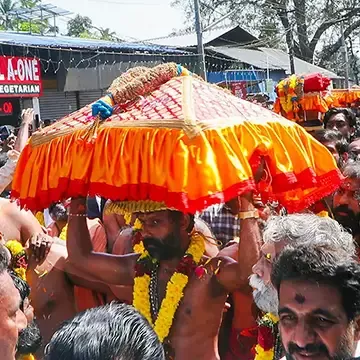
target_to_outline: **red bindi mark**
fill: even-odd
[[[300,294],[296,294],[295,297],[295,301],[299,303],[300,304],[301,304],[305,303],[305,299],[306,300],[304,296]]]

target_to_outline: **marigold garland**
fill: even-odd
[[[26,273],[28,265],[27,260],[27,256],[24,248],[20,242],[16,240],[10,240],[5,244],[6,248],[10,251],[12,259],[11,260],[11,267],[14,272],[23,280],[26,281]]]
[[[32,354],[29,354],[25,355],[19,355],[21,356],[17,359],[20,360],[36,360],[34,356]]]
[[[266,313],[261,319],[258,324],[258,343],[255,348],[256,355],[254,360],[274,360],[275,351],[277,324],[279,320],[278,317],[270,313]]]
[[[203,256],[205,251],[205,238],[201,233],[195,232],[191,235],[191,239],[189,247],[174,273],[167,284],[166,294],[161,304],[157,319],[153,322],[150,309],[150,300],[149,289],[151,277],[151,269],[156,265],[157,261],[151,257],[144,247],[140,232],[136,232],[134,237],[135,239],[133,247],[134,252],[141,254],[137,262],[135,270],[136,274],[134,282],[133,301],[133,305],[149,322],[158,336],[161,342],[165,340],[169,334],[175,315],[177,309],[184,295],[184,289],[188,283],[189,277],[193,272]]]

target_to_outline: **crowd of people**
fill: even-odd
[[[246,192],[223,204],[215,205],[194,216],[161,206],[148,211],[135,210],[125,213],[121,203],[98,197],[74,198],[53,204],[42,212],[34,213],[21,208],[9,199],[12,178],[18,158],[26,143],[34,114],[31,109],[23,112],[21,125],[16,135],[6,130],[1,138],[0,166],[0,241],[0,359],[90,360],[185,360],[210,360],[333,359],[344,360],[360,358],[360,267],[358,246],[360,242],[360,134],[356,117],[350,109],[334,108],[324,115],[324,128],[311,134],[332,153],[345,180],[334,194],[323,199],[302,213],[290,214],[276,202],[265,203],[251,192]]]

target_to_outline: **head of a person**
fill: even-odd
[[[360,138],[356,138],[352,140],[352,141],[349,145],[348,150],[349,160],[354,161],[359,161],[360,159]]]
[[[53,221],[58,222],[67,222],[68,220],[68,213],[67,209],[64,204],[65,203],[59,202],[58,202],[51,204],[49,207],[49,213]]]
[[[351,109],[345,108],[332,108],[325,114],[323,122],[326,129],[336,130],[340,132],[348,141],[355,131],[356,125],[356,119],[355,115]]]
[[[287,360],[298,359],[323,359],[346,360],[353,359],[360,334],[360,263],[341,249],[337,249],[327,246],[303,246],[292,246],[285,248],[273,266],[272,277],[272,282],[278,293],[279,299],[279,329]]]
[[[142,227],[141,231],[143,239],[144,246],[151,256],[159,260],[169,260],[175,258],[181,258],[188,247],[189,235],[194,227],[194,216],[190,214],[185,214],[178,211],[165,210],[161,211],[157,211],[144,213],[138,213],[137,217],[141,223]]]
[[[34,310],[30,303],[29,299],[30,293],[30,288],[26,281],[22,279],[15,273],[11,271],[10,274],[16,288],[19,292],[21,298],[20,309],[24,314],[27,320],[27,327],[20,332],[19,335],[17,347],[17,356],[24,355],[36,352],[40,347],[42,342],[42,337],[38,326],[34,318]]]
[[[349,162],[343,170],[343,174],[345,177],[345,181],[340,186],[333,196],[333,213],[336,220],[347,229],[350,230],[355,237],[360,235],[360,162]]]
[[[81,360],[85,359],[98,360],[165,360],[163,348],[156,334],[146,320],[131,305],[112,303],[101,307],[94,308],[78,314],[71,320],[64,323],[60,329],[56,331],[46,348],[45,353],[45,360]]]
[[[263,233],[263,239],[264,243],[260,252],[260,258],[257,263],[253,266],[253,273],[250,277],[250,285],[253,289],[253,293],[254,301],[259,309],[265,312],[277,313],[278,299],[276,290],[271,283],[271,273],[273,264],[276,259],[284,248],[288,245],[298,246],[302,245],[306,246],[312,244],[319,245],[323,244],[342,249],[351,255],[355,256],[355,246],[351,234],[344,230],[338,222],[327,217],[320,217],[316,215],[304,213],[306,214],[294,214],[283,216],[275,216],[270,218],[266,224]]]
[[[21,298],[19,292],[14,285],[13,281],[8,271],[8,266],[10,262],[9,252],[0,244],[0,320],[0,346],[2,359],[11,360],[15,359],[19,333],[25,329],[27,325],[26,317],[20,308],[21,302]]]
[[[321,129],[323,130],[318,130],[313,133],[314,138],[324,145],[334,157],[336,161],[339,168],[342,168],[345,162],[347,161],[348,143],[347,141],[339,131],[326,129]]]

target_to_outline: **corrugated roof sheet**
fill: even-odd
[[[290,69],[289,58],[288,54],[280,50],[268,48],[260,48],[257,50],[245,49],[238,47],[211,47],[210,50],[211,50],[253,66],[260,69],[267,69],[268,66],[270,70],[275,70],[277,69],[284,70],[289,73]],[[294,60],[296,73],[301,74],[320,73],[332,79],[337,79],[342,78],[330,71],[315,65],[309,63],[295,57]]]
[[[320,73],[330,78],[335,79],[340,79],[341,77],[337,75],[337,74],[333,72],[295,57],[294,60],[295,68],[295,72],[299,74]],[[277,60],[282,65],[284,70],[290,71],[289,57],[287,53],[283,51],[277,49],[267,48],[260,48],[260,50],[269,56]]]
[[[146,40],[148,42],[154,44],[165,46],[182,47],[188,47],[197,46],[197,37],[196,33],[190,33],[188,34],[172,36]],[[217,29],[210,30],[203,33],[203,43],[206,44],[219,37],[227,32],[234,27],[229,28],[225,28]]]
[[[184,53],[184,51],[158,45],[138,43],[116,42],[80,38],[64,36],[46,36],[8,32],[0,32],[0,44],[7,44],[16,46],[43,47],[61,48],[82,49],[100,50],[121,51],[145,51],[161,53]]]
[[[235,26],[230,26],[216,27],[204,32],[203,33],[203,41],[204,45],[209,44],[215,40],[219,40],[232,45],[235,43],[243,41],[243,43],[252,42],[256,42],[258,39],[239,26]],[[197,36],[195,32],[193,33],[173,36],[169,36],[160,38],[145,40],[147,42],[159,45],[175,47],[181,48],[192,47],[197,46]]]
[[[267,69],[268,66],[272,70],[279,70],[279,69],[283,70],[284,68],[278,61],[271,56],[268,56],[263,52],[259,50],[245,49],[237,47],[210,47],[206,49],[209,49],[213,51],[220,53],[224,55],[232,58],[261,69]]]

